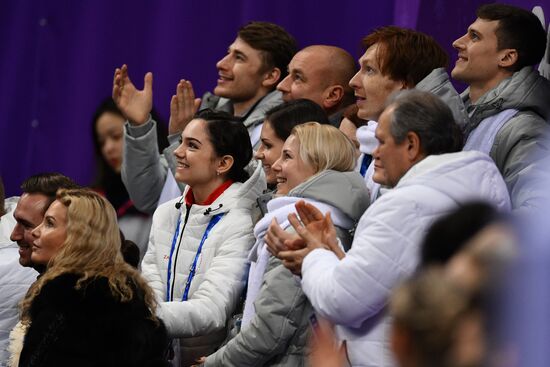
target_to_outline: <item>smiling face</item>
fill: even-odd
[[[261,52],[253,48],[237,36],[237,39],[230,45],[226,55],[216,64],[219,73],[219,77],[214,92],[218,96],[224,97],[230,99],[235,102],[245,102],[250,100],[255,101],[266,93],[263,83],[265,77],[263,60]]]
[[[404,88],[404,82],[400,81],[393,81],[389,76],[381,74],[381,67],[380,62],[384,59],[379,57],[380,45],[377,43],[368,48],[363,56],[359,59],[360,69],[350,81],[350,86],[354,89],[358,108],[358,116],[363,119],[370,120],[377,120],[384,108],[386,100],[393,92]]]
[[[109,112],[104,112],[98,119],[95,127],[102,156],[109,165],[115,172],[120,173],[122,162],[123,145],[124,123],[124,119],[122,116]]]
[[[375,136],[379,143],[373,153],[374,165],[374,170],[373,181],[385,186],[392,187],[396,186],[401,178],[413,165],[409,159],[408,150],[409,145],[406,139],[397,145],[390,131],[392,109],[392,107],[385,109],[381,115],[375,132]]]
[[[453,46],[458,52],[458,58],[454,67],[451,73],[452,77],[469,84],[471,88],[481,89],[482,93],[491,89],[511,73],[500,67],[499,64],[507,50],[498,51],[498,40],[495,32],[496,32],[500,21],[489,21],[478,18],[468,29],[467,33],[453,42]]]
[[[284,141],[277,136],[269,121],[267,119],[262,126],[261,137],[261,143],[259,148],[255,154],[255,158],[261,161],[266,177],[267,183],[273,185],[277,183],[276,174],[272,168],[273,165],[281,155]]]
[[[49,201],[46,195],[36,193],[30,194],[25,192],[18,201],[14,214],[16,224],[11,234],[10,239],[18,244],[19,248],[19,261],[22,266],[27,267],[34,266],[31,257],[33,240],[32,231],[41,223]]]
[[[216,155],[207,131],[207,121],[200,119],[194,119],[187,125],[182,134],[182,142],[178,148],[174,151],[177,163],[175,177],[177,181],[185,183],[191,187],[207,185],[215,181],[217,176],[216,171],[217,164],[219,159]]]
[[[31,232],[34,239],[32,249],[31,259],[34,264],[45,265],[58,253],[67,236],[67,207],[56,200],[50,206],[46,212],[42,223]]]
[[[311,177],[316,173],[312,166],[301,159],[299,152],[300,146],[300,142],[294,135],[290,135],[283,145],[282,152],[280,158],[273,164],[272,168],[276,174],[277,188],[277,194],[282,195],[287,195],[291,190]]]

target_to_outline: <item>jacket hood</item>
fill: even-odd
[[[282,98],[282,94],[279,90],[274,90],[265,96],[243,123],[248,128],[249,126],[256,125],[256,123],[260,121],[263,122],[265,115],[267,111],[283,102]]]
[[[493,161],[488,155],[475,151],[465,151],[461,152],[429,156],[416,164],[401,178],[396,188],[405,188],[412,185],[426,186],[442,193],[459,203],[476,200],[488,201],[496,206],[501,210],[507,211],[511,209],[509,194],[505,183]]]
[[[211,216],[227,212],[233,208],[244,208],[251,209],[257,198],[266,188],[266,183],[261,164],[259,164],[253,172],[250,178],[243,183],[237,182],[234,183],[228,188],[210,205],[203,205],[195,204],[192,206],[197,207],[204,207],[205,215],[211,215]],[[189,187],[187,186],[183,194],[183,198],[188,193]],[[181,200],[181,197],[171,201],[170,203],[175,203]],[[203,210],[202,208],[198,210]]]
[[[356,172],[342,172],[331,170],[325,170],[307,180],[290,191],[288,196],[314,199],[315,200],[326,203],[338,209],[354,221],[358,221],[367,208],[370,202],[368,192],[363,177]]]
[[[548,100],[550,93],[550,82],[530,66],[527,66],[522,69],[503,81],[495,88],[489,91],[480,98],[475,105],[471,103],[469,96],[469,88],[462,93],[462,97],[467,107],[468,113],[471,114],[470,120],[473,128],[477,126],[481,120],[498,113],[505,109],[516,109],[520,111],[530,110],[536,113],[546,120],[550,117],[550,104]]]
[[[263,97],[263,99],[255,107],[251,114],[249,115],[243,123],[245,127],[249,128],[254,125],[257,125],[258,122],[263,122],[263,120],[267,111],[283,102],[282,98],[282,94],[279,90],[274,90]],[[227,107],[225,109],[221,106],[227,106],[231,102],[229,99],[221,97],[217,102],[216,108],[228,110]]]
[[[443,67],[435,69],[416,85],[415,89],[432,93],[442,99],[443,101],[451,110],[456,123],[462,127],[466,125],[468,121],[468,116],[462,99],[450,81],[447,72]]]

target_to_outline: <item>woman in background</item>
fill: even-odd
[[[266,192],[258,198],[258,210],[253,210],[253,215],[254,223],[257,223],[267,212],[267,202],[272,199],[275,192],[277,181],[272,166],[280,157],[283,145],[285,141],[290,135],[293,128],[297,125],[308,122],[315,121],[321,124],[329,124],[328,118],[324,110],[316,103],[306,99],[298,99],[283,103],[267,111],[260,135],[260,145],[258,149],[255,153],[254,157],[261,162],[266,177],[267,187]]]
[[[259,166],[251,176],[245,169],[252,157],[252,149],[248,132],[242,123],[232,116],[226,113],[203,110],[196,115],[185,128],[181,136],[181,144],[174,152],[177,162],[175,180],[187,184],[183,196],[160,205],[154,213],[149,246],[142,263],[142,272],[160,301],[158,315],[166,324],[169,336],[180,340],[173,343],[176,358],[181,356],[180,366],[190,366],[200,356],[209,354],[216,350],[226,337],[226,323],[235,310],[244,287],[248,268],[247,255],[254,242],[251,210],[258,196],[267,186]]]
[[[92,128],[92,132],[96,156],[97,168],[95,181],[92,185],[93,189],[103,194],[115,208],[120,228],[127,239],[134,242],[138,245],[142,258],[146,250],[151,223],[151,217],[139,211],[132,202],[121,178],[121,170],[123,155],[123,140],[125,119],[110,96],[103,101],[94,113]],[[168,145],[167,132],[162,123],[156,123],[159,151],[161,151]],[[154,116],[155,120],[159,121],[158,116]]]

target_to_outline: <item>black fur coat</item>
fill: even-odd
[[[31,324],[26,334],[20,359],[19,367],[44,366],[69,366],[90,367],[123,366],[130,367],[169,366],[165,359],[167,344],[166,330],[162,321],[157,324],[148,318],[150,312],[144,302],[142,292],[136,291],[137,297],[127,303],[121,303],[112,296],[106,278],[100,277],[89,282],[78,290],[74,289],[78,278],[73,274],[63,274],[44,285],[39,295],[35,298],[31,307]]]

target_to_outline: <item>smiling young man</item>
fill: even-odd
[[[287,74],[287,66],[296,51],[296,43],[293,37],[280,26],[267,22],[250,22],[239,30],[236,39],[228,48],[226,55],[217,62],[218,78],[213,94],[208,92],[200,99],[195,99],[191,82],[183,80],[179,82],[171,102],[171,114],[169,128],[170,147],[166,148],[161,159],[157,152],[155,122],[150,117],[149,113],[152,107],[152,73],[145,75],[145,85],[143,90],[137,90],[128,77],[126,65],[116,70],[113,85],[113,97],[118,106],[128,119],[124,135],[125,145],[122,172],[122,179],[136,207],[145,212],[152,213],[160,203],[181,194],[182,186],[178,187],[173,177],[175,166],[173,152],[179,144],[179,136],[191,119],[197,110],[210,109],[228,112],[240,118],[249,132],[254,149],[259,145],[261,128],[266,111],[282,102],[281,92],[276,90],[276,86]]]
[[[451,74],[453,78],[468,83],[470,87],[462,94],[469,116],[469,122],[466,127],[467,140],[464,149],[481,151],[490,155],[495,162],[505,180],[515,209],[541,206],[547,189],[544,184],[539,184],[539,177],[544,176],[548,168],[548,162],[544,160],[550,152],[549,140],[545,135],[549,127],[547,121],[550,116],[550,83],[532,68],[543,58],[546,46],[546,34],[541,24],[535,15],[523,9],[504,4],[489,4],[480,7],[477,11],[477,19],[469,27],[466,34],[453,42],[453,46],[458,52],[458,59]]]
[[[392,289],[403,279],[413,273],[418,263],[420,242],[431,223],[441,215],[468,201],[477,199],[487,201],[501,210],[509,210],[510,203],[505,184],[493,161],[484,154],[477,152],[458,152],[461,147],[461,135],[450,110],[440,99],[432,94],[410,89],[389,98],[389,103],[380,116],[376,134],[379,144],[373,153],[375,172],[373,178],[376,182],[392,188],[369,207],[359,221],[350,250],[345,254],[327,250],[337,241],[331,235],[330,221],[320,212],[310,209],[301,217],[306,227],[294,220],[292,224],[307,246],[298,250],[278,251],[282,239],[289,239],[283,230],[275,225],[269,228],[266,243],[291,270],[302,273],[302,287],[318,315],[336,324],[339,328],[339,338],[346,342],[348,358],[352,366],[395,366],[390,350],[390,318],[386,314],[385,307]],[[277,239],[270,243],[271,238]]]

